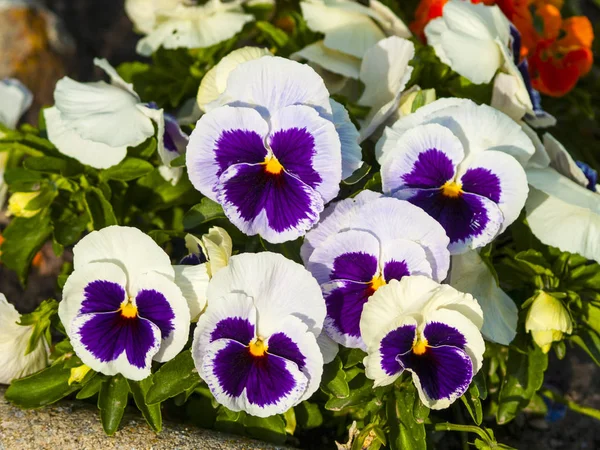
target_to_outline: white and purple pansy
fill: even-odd
[[[323,356],[317,342],[325,315],[325,306],[318,284],[302,266],[274,253],[265,252],[257,254],[243,254],[232,257],[228,266],[219,271],[212,279],[208,289],[208,307],[199,319],[191,351],[196,367],[217,401],[232,411],[244,411],[252,415],[264,417],[282,413],[311,396],[318,389],[323,369]]]
[[[483,321],[482,312],[476,300],[469,294],[462,293],[447,285],[441,285],[423,276],[410,276],[398,281],[393,281],[376,292],[365,305],[360,324],[363,337],[368,349],[364,362],[367,376],[375,381],[375,387],[392,384],[405,370],[410,372],[422,402],[428,407],[434,409],[445,409],[467,390],[473,377],[481,368],[485,344],[480,332]]]
[[[423,209],[443,226],[450,239],[450,253],[457,254],[486,245],[516,219],[525,203],[528,191],[526,176],[522,164],[526,164],[534,152],[533,145],[520,126],[499,111],[484,105],[477,105],[470,101],[453,100],[437,105],[438,101],[428,105],[407,118],[403,125],[403,118],[385,133],[379,144],[379,159],[381,166],[383,192],[407,200]]]
[[[150,375],[152,360],[163,362],[170,360],[179,353],[187,341],[190,321],[190,311],[184,295],[174,280],[174,272],[168,256],[151,238],[135,228],[112,226],[89,234],[74,247],[74,272],[69,276],[63,291],[63,299],[59,306],[59,315],[76,353],[84,363],[96,371],[108,375],[121,374],[131,380],[141,380]]]
[[[393,198],[378,197],[375,193],[365,191],[354,199],[345,200],[331,207],[322,223],[307,235],[307,246],[316,245],[312,251],[303,250],[306,266],[321,286],[327,307],[327,316],[325,320],[325,332],[336,342],[350,348],[366,348],[360,333],[360,318],[364,304],[381,286],[409,275],[423,275],[440,281],[445,278],[449,266],[448,238],[440,224],[419,208],[407,202]],[[322,225],[330,232],[324,237]],[[317,239],[311,238],[313,233],[317,234]]]
[[[219,99],[228,104],[209,110],[198,122],[191,137],[187,153],[187,165],[191,182],[203,194],[222,205],[226,215],[241,231],[249,235],[259,234],[269,242],[278,243],[298,238],[315,224],[325,204],[338,195],[342,172],[341,145],[328,93],[320,77],[310,67],[281,58],[267,56],[240,64],[229,76],[226,89]]]

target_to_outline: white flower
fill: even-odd
[[[48,364],[49,349],[44,337],[40,338],[33,351],[25,355],[26,350],[33,331],[33,326],[29,325],[25,326],[17,325],[20,320],[20,316],[12,304],[9,304],[4,294],[0,294],[0,384],[10,384],[12,380],[28,376],[45,368]]]
[[[228,266],[217,273],[209,285],[207,310],[199,319],[192,346],[192,354],[197,369],[217,401],[233,411],[243,411],[261,418],[282,413],[309,397],[318,389],[323,369],[323,358],[317,342],[325,315],[325,306],[318,284],[302,266],[274,253],[264,252],[257,254],[244,254],[233,256]]]
[[[9,78],[0,80],[0,123],[11,129],[14,129],[22,115],[29,109],[33,100],[31,92],[18,80]],[[0,137],[2,136],[0,131]]]
[[[203,5],[193,5],[181,0],[127,0],[125,7],[128,14],[138,31],[147,35],[138,42],[137,52],[144,56],[149,56],[162,46],[167,49],[182,48],[203,48],[212,46],[230,38],[242,30],[243,26],[254,19],[252,15],[244,13],[241,7],[243,1],[237,0],[226,2],[218,0],[209,0]]]
[[[447,285],[441,285],[424,276],[408,276],[399,281],[395,280],[379,289],[366,303],[360,321],[361,334],[368,348],[365,360],[366,376],[374,380],[376,387],[392,384],[406,369],[410,372],[422,402],[428,407],[434,409],[445,409],[467,390],[473,377],[481,369],[485,345],[480,332],[483,321],[481,309],[471,295],[462,293]]]
[[[544,145],[550,157],[550,166],[545,168],[529,168],[526,172],[528,181],[531,187],[529,196],[526,203],[527,223],[536,237],[545,244],[556,247],[563,251],[579,254],[587,258],[600,262],[600,240],[596,238],[600,233],[600,196],[597,192],[584,187],[589,183],[583,172],[576,165],[564,147],[547,133],[544,137]]]
[[[425,29],[425,33],[429,45],[433,46],[438,57],[455,71],[476,84],[489,83],[497,72],[504,64],[505,59],[504,54],[508,54],[508,47],[510,36],[510,24],[497,5],[489,6],[481,4],[473,4],[467,1],[457,0],[452,0],[444,5],[442,16],[429,22]]]
[[[151,238],[135,228],[112,226],[91,233],[82,239],[74,248],[74,271],[67,280],[63,290],[63,298],[59,305],[59,316],[76,353],[86,365],[98,372],[108,375],[121,374],[131,380],[141,380],[150,375],[152,360],[165,362],[176,356],[187,342],[190,323],[190,311],[181,289],[176,285],[175,274],[168,256]]]
[[[490,269],[474,249],[461,255],[454,255],[451,260],[451,269],[449,277],[449,284],[459,291],[471,294],[477,300],[483,312],[484,321],[481,332],[487,339],[504,345],[509,345],[515,337],[518,318],[518,309],[513,301],[499,286]]]

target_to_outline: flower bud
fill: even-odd
[[[34,199],[40,195],[40,192],[18,192],[11,195],[9,199],[8,206],[8,210],[9,214],[17,217],[30,218],[34,216],[40,212],[40,209],[32,210],[26,209],[28,204]]]
[[[232,253],[232,241],[227,231],[220,227],[214,227],[210,228],[209,233],[202,235],[202,244],[203,250],[208,260],[208,272],[211,277],[222,268],[227,266]]]
[[[74,383],[81,383],[85,377],[91,369],[88,365],[82,365],[77,367],[71,368],[71,371],[70,376],[68,381],[68,385],[70,385]]]
[[[531,332],[533,339],[545,354],[551,349],[552,342],[562,340],[564,333],[570,334],[572,331],[572,322],[569,313],[560,300],[541,290],[534,300],[527,314],[525,328],[527,332]]]
[[[415,110],[422,106],[424,106],[435,101],[436,99],[436,94],[435,89],[426,89],[424,90],[420,90],[414,91],[402,98],[399,108],[400,116],[407,116],[413,112],[413,107],[415,107]]]

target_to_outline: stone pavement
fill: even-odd
[[[110,449],[131,450],[162,450],[213,449],[217,450],[256,449],[273,450],[279,448],[265,443],[181,424],[165,423],[161,434],[156,434],[150,430],[141,416],[126,413],[119,431],[112,437],[105,436],[101,426],[98,411],[91,405],[80,402],[65,401],[37,410],[21,410],[9,404],[3,397],[4,389],[0,387],[0,450],[106,450]]]

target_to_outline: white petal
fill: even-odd
[[[579,254],[587,258],[600,262],[600,195],[589,190],[562,176],[552,169],[532,169],[527,171],[528,180],[532,186],[526,205],[527,221],[535,236],[545,244],[557,247],[561,250]]]
[[[29,109],[33,100],[31,92],[19,81],[15,79],[5,79],[0,81],[0,122],[9,128],[14,129],[22,115]]]
[[[60,113],[56,107],[52,107],[44,110],[44,116],[49,140],[55,145],[60,152],[77,160],[82,163],[98,169],[104,169],[115,165],[119,163],[126,157],[127,151],[127,146],[113,147],[101,143],[83,139],[74,131],[68,128],[62,119]]]
[[[370,0],[369,5],[371,10],[376,14],[375,18],[386,34],[400,37],[410,39],[412,34],[406,24],[394,14],[392,10],[382,3],[377,0]]]
[[[330,101],[333,112],[333,121],[341,143],[342,175],[342,179],[346,179],[362,166],[362,150],[358,142],[359,134],[355,126],[352,122],[344,106],[332,99]]]
[[[310,257],[306,267],[312,274],[320,285],[333,279],[331,276],[334,269],[335,262],[338,257],[347,253],[359,253],[371,255],[378,260],[380,259],[381,247],[380,241],[372,234],[366,231],[348,230],[333,236],[321,245],[317,247]]]
[[[320,112],[332,113],[331,107],[329,103],[329,94],[322,79],[312,68],[307,65],[279,57],[264,57],[241,64],[231,72],[227,82],[227,88],[223,96],[225,102],[233,101],[242,104],[257,105],[272,113],[284,107],[297,104],[302,104],[314,107]]]
[[[272,136],[279,131],[283,131],[294,128],[303,128],[314,138],[314,149],[311,162],[313,168],[320,176],[322,180],[318,185],[312,186],[322,197],[325,203],[330,201],[338,195],[341,178],[342,166],[341,143],[334,124],[320,116],[315,109],[302,105],[296,105],[282,108],[271,116],[271,128],[270,135]]]
[[[470,293],[477,301],[481,307],[484,319],[481,331],[486,338],[503,345],[508,345],[515,338],[518,316],[518,310],[514,302],[498,285],[494,276],[475,250],[459,255],[452,256],[452,266],[450,274],[450,284],[459,291]]]
[[[148,272],[134,279],[128,292],[134,297],[140,290],[153,290],[158,292],[164,296],[168,303],[174,315],[171,325],[173,329],[168,336],[161,335],[160,349],[153,358],[155,361],[162,362],[168,361],[175,357],[183,348],[188,340],[190,323],[190,309],[187,302],[178,286],[173,280],[158,272]]]
[[[255,131],[264,139],[269,130],[269,126],[256,110],[248,108],[236,108],[228,106],[224,106],[213,110],[201,117],[190,137],[186,155],[186,165],[188,169],[190,180],[196,189],[213,201],[217,201],[217,192],[219,168],[216,157],[217,142],[225,131],[232,130],[248,130]]]
[[[85,289],[89,283],[100,280],[116,283],[125,288],[128,281],[126,272],[118,265],[111,262],[95,262],[84,266],[80,266],[68,277],[63,289],[62,300],[59,304],[58,314],[68,336],[72,335],[71,328],[73,320],[79,313],[82,303],[86,298]],[[123,301],[127,299],[124,296]]]
[[[444,154],[452,163],[455,169],[462,162],[465,153],[461,142],[449,129],[437,124],[428,124],[415,127],[404,133],[399,140],[386,140],[382,147],[382,152],[386,154],[386,158],[382,162],[381,174],[383,191],[387,193],[392,193],[399,189],[405,187],[403,176],[412,173],[419,160],[420,156],[425,152],[432,149],[436,149]]]
[[[353,222],[358,207],[382,196],[382,194],[367,190],[364,190],[355,197],[342,200],[332,204],[326,209],[322,213],[318,224],[305,236],[304,242],[301,248],[301,255],[304,262],[307,263],[312,252],[330,237],[335,235],[339,232],[349,229]]]
[[[518,78],[515,76],[503,73],[498,73],[494,79],[494,84],[491,102],[491,106],[501,111],[516,121],[520,120],[526,114],[527,110],[526,106],[521,102],[519,100],[518,95],[520,86]]]
[[[511,224],[517,219],[526,201],[528,192],[527,179],[524,170],[517,160],[511,156],[501,152],[491,150],[477,155],[471,162],[467,170],[479,168],[485,169],[498,178],[500,187],[500,197],[497,203],[504,217],[504,220],[499,232],[501,233]]]
[[[528,125],[524,122],[520,123],[523,131],[531,141],[534,147],[535,151],[525,166],[527,168],[545,168],[549,166],[550,162],[550,158],[542,142],[535,131]]]
[[[173,279],[174,273],[169,257],[155,241],[137,228],[120,226],[111,226],[98,231],[94,231],[83,238],[73,249],[75,271],[91,263],[100,262],[108,262],[119,265],[126,271],[130,279],[139,274],[153,271],[161,273]]]
[[[362,206],[355,216],[351,225],[353,229],[364,230],[374,234],[383,242],[398,239],[407,239],[419,243],[424,249],[433,271],[433,278],[438,281],[442,281],[446,276],[449,266],[449,257],[448,248],[449,240],[441,225],[421,209],[406,201],[390,198],[380,198]]]
[[[209,275],[211,276],[228,265],[231,256],[233,251],[233,245],[232,240],[227,231],[220,227],[210,227],[208,234],[204,234],[199,242],[209,262]]]
[[[551,161],[550,166],[562,175],[568,178],[582,186],[587,188],[589,181],[581,169],[577,165],[564,146],[549,133],[545,133],[543,137],[544,147]]]
[[[12,380],[24,377],[30,375],[43,369],[48,365],[48,347],[44,337],[41,338],[36,346],[31,353],[24,355],[33,331],[33,326],[22,326],[17,324],[20,320],[20,316],[12,304],[9,303],[4,295],[0,293],[0,384],[10,384]]]
[[[109,77],[111,81],[111,85],[118,87],[129,92],[132,96],[136,97],[139,102],[139,97],[134,89],[133,84],[127,82],[119,75],[117,71],[106,59],[94,58],[93,62],[95,66],[103,70]]]
[[[323,356],[323,363],[327,364],[333,361],[337,355],[339,351],[339,345],[323,332],[317,338],[317,343]]]
[[[259,332],[268,336],[284,316],[293,315],[301,319],[316,336],[320,333],[326,313],[325,303],[318,283],[304,267],[278,254],[267,252],[256,254],[249,253],[232,256],[229,265],[215,274],[209,285],[208,294],[209,310],[212,301],[225,295],[229,292],[242,292],[254,299],[254,303],[258,311],[258,324]]]
[[[206,112],[208,104],[218,99],[221,94],[225,91],[230,73],[240,64],[248,61],[271,55],[268,49],[256,47],[244,47],[233,51],[220,60],[221,61],[207,72],[203,78],[200,85],[197,96],[197,103],[202,111]]]
[[[108,145],[113,147],[138,145],[149,137],[154,135],[154,128],[151,121],[138,107],[138,98],[127,91],[121,88],[101,82],[87,83],[79,83],[66,77],[58,81],[54,94],[56,107],[59,111],[66,127],[75,131],[84,139]]]
[[[177,265],[173,266],[175,273],[175,284],[178,286],[187,302],[190,313],[190,317],[192,321],[196,321],[204,309],[207,303],[206,292],[210,278],[207,272],[206,264],[200,264],[198,265]]]
[[[329,71],[349,78],[358,79],[362,62],[359,58],[327,48],[322,40],[315,43],[311,44],[290,56],[294,59],[303,59],[316,64]]]

